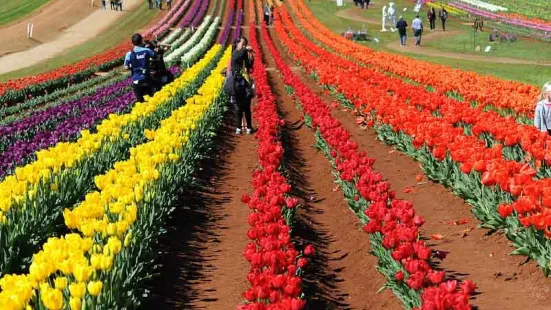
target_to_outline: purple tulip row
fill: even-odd
[[[235,8],[231,7],[228,12],[228,17],[224,26],[224,29],[219,38],[218,43],[224,45],[229,37],[231,31],[231,27],[233,23],[235,12]],[[235,2],[230,0],[230,4]]]
[[[40,150],[54,145],[60,142],[72,141],[77,138],[81,130],[92,128],[95,124],[104,119],[110,114],[119,113],[134,104],[135,100],[133,93],[130,90],[130,79],[110,85],[99,91],[96,95],[96,100],[102,100],[105,96],[110,97],[103,106],[92,106],[82,109],[80,115],[76,117],[67,119],[57,125],[55,129],[47,131],[38,132],[32,139],[27,141],[21,140],[14,143],[10,148],[0,155],[0,180],[14,171],[15,167],[26,163],[31,159],[31,155]],[[172,73],[177,74],[180,68],[174,67],[170,69]],[[120,93],[123,95],[115,96],[116,93]]]
[[[191,23],[191,26],[196,28],[197,27],[198,27],[203,20],[206,14],[208,7],[209,1],[203,0],[201,1],[200,2],[200,7],[194,19]]]
[[[82,113],[82,109],[96,106],[102,104],[118,91],[119,93],[122,87],[126,87],[130,85],[129,80],[123,80],[111,85],[98,89],[94,95],[90,95],[84,96],[78,99],[64,102],[56,106],[34,114],[26,118],[5,127],[0,127],[0,153],[15,142],[31,138],[37,132],[52,127],[70,117],[77,117]]]
[[[105,118],[110,114],[119,112],[134,102],[134,96],[130,91],[120,96],[108,101],[106,105],[99,107],[91,107],[83,109],[80,117],[68,119],[58,124],[54,130],[38,132],[32,139],[27,141],[23,140],[18,141],[7,150],[0,155],[0,179],[3,179],[7,174],[11,174],[16,166],[26,163],[30,156],[35,152],[54,145],[60,142],[70,140],[76,138],[80,131],[91,127],[99,121]],[[122,87],[117,90],[122,90]]]
[[[243,9],[238,7],[237,18],[236,27],[233,36],[233,41],[234,41],[241,36],[241,32],[242,30],[241,28],[243,21],[244,16]]]
[[[526,21],[518,20],[514,19],[506,18],[498,14],[474,8],[466,4],[455,2],[449,2],[450,5],[460,9],[466,11],[471,14],[483,17],[488,19],[497,20],[504,22],[508,24],[515,25],[520,27],[533,29],[538,31],[551,32],[551,26],[533,23]]]
[[[194,1],[192,6],[191,7],[187,12],[180,25],[181,28],[185,28],[191,26],[192,22],[199,11],[203,2],[207,2],[208,5],[208,1],[204,0],[200,0],[198,1]]]

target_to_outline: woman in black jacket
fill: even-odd
[[[233,50],[231,58],[230,70],[233,77],[234,85],[234,94],[233,98],[237,109],[236,128],[236,134],[241,134],[242,130],[241,128],[242,124],[243,115],[245,116],[246,124],[246,133],[250,135],[253,131],[252,123],[251,102],[252,98],[254,97],[252,83],[249,73],[252,68],[254,58],[252,48],[248,46],[248,42],[246,38],[242,37],[237,39],[233,46]]]

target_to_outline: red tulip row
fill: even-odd
[[[469,101],[477,101],[481,106],[490,105],[499,108],[510,109],[515,112],[529,117],[533,116],[534,104],[539,92],[537,87],[512,81],[508,81],[489,76],[484,76],[474,72],[465,71],[424,61],[415,60],[410,57],[372,50],[366,46],[352,42],[333,32],[317,20],[302,1],[287,2],[293,9],[300,22],[310,35],[339,54],[344,55],[369,66],[404,77],[424,85],[432,85],[439,93],[456,92]]]
[[[254,50],[257,58],[254,63],[253,74],[255,79],[258,102],[254,110],[254,117],[257,121],[258,131],[256,135],[258,142],[257,152],[259,157],[261,169],[255,171],[253,175],[253,184],[254,190],[252,196],[244,195],[243,202],[247,203],[251,211],[248,217],[248,222],[251,227],[248,232],[248,236],[251,241],[244,250],[244,256],[252,266],[247,278],[252,286],[243,294],[248,303],[237,308],[242,310],[249,309],[261,310],[268,309],[288,309],[299,310],[305,306],[305,301],[299,298],[302,291],[301,286],[302,280],[297,274],[308,262],[295,248],[291,240],[290,229],[286,221],[290,219],[298,203],[298,199],[288,197],[291,187],[279,171],[284,151],[283,147],[279,139],[280,132],[278,128],[284,124],[284,120],[280,120],[276,110],[275,97],[269,86],[265,68],[261,60],[261,55],[255,30],[255,23],[250,22],[250,43]],[[310,246],[305,249],[305,254],[312,254],[314,249]],[[254,16],[254,9],[250,1],[251,16]]]
[[[488,148],[483,141],[472,135],[466,136],[463,128],[453,125],[462,118],[447,122],[432,113],[432,109],[418,109],[413,103],[416,97],[423,97],[422,92],[402,94],[400,88],[392,88],[392,80],[377,75],[377,83],[373,82],[373,70],[355,65],[351,65],[347,68],[343,65],[335,65],[345,60],[328,52],[312,55],[310,52],[311,44],[304,43],[306,39],[297,35],[291,41],[286,32],[296,26],[287,20],[284,13],[282,21],[286,22],[287,30],[281,25],[276,25],[276,31],[288,49],[305,67],[315,71],[321,83],[331,85],[348,100],[351,100],[356,109],[368,120],[368,125],[375,125],[381,136],[388,142],[399,145],[408,153],[423,163],[429,176],[452,187],[474,205],[473,212],[488,228],[504,228],[508,237],[518,249],[515,253],[527,255],[536,260],[546,275],[551,272],[548,262],[551,257],[550,245],[551,231],[551,213],[547,209],[551,204],[551,200],[547,196],[551,195],[551,179],[534,179],[536,171],[527,164],[503,158],[503,145],[498,144]],[[427,101],[425,106],[435,105],[439,106],[437,102]],[[340,83],[345,77],[347,82]],[[514,209],[516,216],[511,217]],[[533,136],[538,139],[539,134]]]
[[[359,81],[350,80],[345,83],[354,86],[358,82],[389,91],[401,101],[407,101],[409,105],[416,106],[427,109],[431,112],[438,112],[441,123],[449,123],[455,126],[460,123],[472,125],[472,131],[474,135],[478,136],[484,133],[492,134],[492,141],[502,143],[506,146],[519,146],[523,151],[517,160],[522,162],[527,155],[534,160],[534,165],[539,166],[542,161],[551,166],[551,138],[548,134],[539,132],[535,127],[518,123],[511,117],[503,117],[494,111],[485,111],[481,108],[474,108],[465,102],[459,102],[441,94],[427,92],[423,86],[412,85],[398,79],[392,78],[380,72],[360,67],[355,63],[332,54],[306,39],[296,27],[290,26],[287,30],[296,38],[298,43],[303,46],[305,51],[314,53],[317,59],[324,60],[326,56],[333,58],[333,65],[345,70],[357,72]],[[292,21],[286,10],[282,10],[282,24],[291,25]],[[333,84],[339,83],[340,74],[327,75],[332,79],[327,82]],[[318,61],[314,61],[306,68],[310,70],[319,70]],[[471,158],[473,164],[476,158]]]
[[[64,66],[48,72],[5,82],[0,84],[0,105],[5,106],[12,105],[31,97],[45,94],[61,87],[81,82],[89,77],[97,71],[101,70],[110,69],[117,65],[122,64],[122,57],[131,47],[130,43],[125,42],[107,51],[90,58],[85,59],[76,63]],[[144,37],[155,36],[160,36],[167,31],[166,19],[163,19],[150,29],[144,33]],[[174,11],[168,14],[173,17],[169,20],[173,22],[182,17],[184,10]]]
[[[276,24],[276,30],[281,38],[288,31],[294,35],[294,40],[287,40],[285,45],[301,62],[306,69],[315,71],[322,84],[335,86],[337,91],[354,101],[356,109],[370,120],[372,111],[377,111],[376,120],[385,124],[391,125],[394,131],[402,131],[413,138],[412,144],[417,148],[427,145],[432,151],[432,155],[439,160],[444,160],[448,153],[453,160],[461,164],[461,171],[467,174],[474,170],[483,175],[483,182],[490,186],[498,184],[502,190],[510,193],[514,196],[531,195],[534,201],[539,201],[544,188],[551,186],[551,180],[547,179],[534,180],[535,171],[526,164],[503,158],[501,143],[488,148],[484,142],[475,136],[465,136],[463,128],[453,126],[460,121],[475,123],[474,133],[488,128],[487,123],[477,122],[476,114],[481,115],[478,120],[492,113],[471,111],[467,104],[461,105],[448,98],[425,92],[422,88],[413,86],[388,77],[368,68],[364,68],[320,48],[302,36],[291,21],[287,12],[283,9],[281,15],[282,24]],[[494,137],[499,140],[504,140],[507,146],[520,140],[535,158],[543,160],[543,147],[549,137],[538,132],[522,135],[522,133],[507,135],[494,131]],[[453,114],[461,109],[473,113],[458,114]],[[432,111],[438,111],[447,117],[435,116]],[[348,80],[344,83],[340,82],[344,76]],[[374,125],[374,121],[367,121],[368,125]],[[428,108],[420,111],[417,106]],[[494,127],[499,127],[497,119]],[[517,140],[510,141],[511,136]],[[341,69],[336,72],[335,67]],[[317,54],[312,55],[311,50]]]
[[[320,98],[298,79],[281,57],[263,27],[268,46],[287,85],[294,89],[296,98],[300,103],[306,115],[310,116],[313,129],[319,133],[319,147],[327,153],[338,172],[340,183],[348,187],[343,190],[350,201],[352,208],[363,217],[367,216],[364,230],[372,236],[376,250],[372,251],[377,255],[381,264],[380,269],[392,284],[389,285],[408,307],[421,307],[418,309],[470,309],[469,296],[475,289],[475,285],[470,281],[464,281],[458,289],[457,281],[444,281],[445,273],[433,270],[429,263],[434,253],[420,239],[419,228],[423,223],[423,219],[415,214],[415,210],[410,202],[397,199],[388,182],[383,180],[383,176],[373,170],[374,159],[367,157],[366,152],[358,150],[358,145],[352,141],[350,134],[331,114],[330,110]],[[276,23],[276,28],[279,39],[286,45],[292,40],[281,26]]]

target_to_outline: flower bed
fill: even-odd
[[[173,88],[165,87],[144,103],[137,103],[129,113],[118,115],[111,115],[95,128],[97,132],[82,131],[78,140],[72,143],[60,143],[51,148],[36,153],[37,160],[23,167],[15,168],[15,174],[7,177],[0,184],[0,206],[2,223],[0,227],[1,240],[0,249],[0,272],[4,273],[8,271],[17,270],[28,263],[29,253],[51,233],[55,230],[55,220],[62,208],[71,206],[89,190],[93,177],[109,168],[112,163],[125,157],[130,146],[135,145],[145,138],[141,132],[145,129],[154,129],[161,120],[183,101],[171,98],[175,95],[180,99],[192,95],[206,77],[206,72],[211,69],[219,51],[214,47],[205,57],[194,66],[186,70],[177,80],[181,94],[175,94]],[[134,101],[132,97],[127,97],[128,102]]]
[[[533,117],[534,98],[538,97],[539,89],[533,86],[516,82],[502,80],[489,76],[483,76],[477,73],[465,71],[431,63],[412,59],[408,57],[383,52],[375,51],[345,39],[332,32],[315,18],[301,0],[289,3],[303,27],[315,39],[341,55],[347,55],[355,60],[385,72],[391,73],[411,80],[423,85],[431,86],[438,94],[453,94],[460,95],[462,99],[471,102],[476,102],[480,107],[491,106],[507,111],[512,114],[525,116],[529,118]],[[439,71],[438,75],[432,74]]]
[[[427,175],[433,179],[453,188],[455,193],[463,197],[474,207],[472,212],[482,221],[483,226],[493,229],[503,228],[507,236],[518,249],[513,253],[528,255],[538,263],[547,276],[551,271],[548,263],[551,258],[550,230],[546,220],[548,215],[545,208],[549,203],[546,198],[551,179],[536,178],[536,170],[520,160],[506,159],[512,156],[505,151],[501,141],[510,146],[516,140],[508,140],[506,135],[519,134],[515,132],[495,132],[481,140],[477,137],[479,131],[492,131],[490,122],[483,122],[486,116],[496,116],[491,113],[469,115],[458,111],[469,111],[469,107],[452,101],[439,107],[443,101],[427,99],[421,91],[406,87],[399,81],[377,74],[373,70],[348,62],[321,49],[315,49],[311,44],[293,48],[292,52],[308,70],[314,70],[322,84],[331,85],[344,103],[358,111],[367,125],[374,126],[382,140],[393,145],[421,162]],[[549,138],[540,132],[529,135],[532,142],[540,136],[545,142]],[[530,149],[532,154],[545,151],[541,142]],[[481,121],[470,129],[460,126],[460,122],[470,123]],[[305,40],[298,37],[299,33],[290,31],[296,35],[295,40],[301,44]],[[282,39],[287,30],[276,27]],[[284,42],[290,49],[297,44],[288,40]],[[338,83],[345,77],[350,83]],[[494,123],[501,124],[500,119],[493,119]],[[286,24],[291,27],[287,15]],[[309,51],[316,51],[314,56]]]
[[[19,308],[28,306],[60,309],[64,307],[92,309],[117,309],[137,307],[144,296],[143,282],[152,275],[152,259],[156,253],[152,250],[163,223],[170,211],[170,204],[181,185],[191,185],[191,175],[203,153],[207,150],[212,130],[220,124],[223,108],[220,98],[223,78],[219,73],[230,57],[229,49],[212,70],[196,96],[189,98],[184,106],[174,111],[171,116],[161,122],[161,126],[157,130],[144,132],[150,141],[130,149],[130,159],[115,163],[113,169],[95,179],[98,190],[87,195],[86,200],[71,211],[66,209],[64,213],[65,224],[75,232],[59,238],[51,238],[43,245],[43,250],[35,255],[28,274],[14,276],[9,274],[0,280],[3,289],[0,295],[0,303],[4,309],[12,302]],[[167,86],[166,91],[173,94],[181,93],[180,89],[188,85],[181,80]],[[217,44],[212,50],[219,55],[222,50]],[[112,196],[115,187],[121,195]],[[179,96],[174,100],[184,100]],[[9,296],[18,296],[15,300]]]
[[[254,63],[253,74],[257,88],[258,103],[254,110],[254,116],[258,124],[258,131],[256,135],[258,142],[258,154],[261,168],[253,172],[253,195],[243,195],[243,202],[247,203],[251,212],[248,218],[248,222],[251,227],[247,233],[250,240],[244,251],[244,256],[252,266],[247,278],[252,286],[243,294],[248,302],[237,309],[302,309],[306,302],[300,299],[301,287],[300,268],[305,266],[307,260],[301,257],[291,241],[290,226],[297,202],[296,198],[288,197],[291,187],[286,179],[280,172],[284,150],[280,140],[280,122],[277,112],[275,97],[269,86],[265,66],[261,63],[262,56],[257,39],[254,22],[250,22],[250,43],[258,58]],[[254,10],[251,0],[248,10]]]
[[[415,308],[424,309],[469,309],[469,294],[473,292],[475,287],[471,281],[465,281],[458,290],[457,281],[453,280],[444,281],[445,273],[431,268],[430,263],[432,252],[421,239],[418,228],[423,224],[423,219],[416,215],[411,203],[394,198],[394,192],[390,190],[390,184],[371,168],[375,160],[367,157],[366,153],[358,151],[358,145],[350,139],[350,135],[332,115],[330,110],[320,98],[298,79],[281,57],[264,29],[267,43],[286,84],[308,118],[304,118],[315,133],[318,147],[330,160],[335,170],[336,177],[351,208],[365,225],[364,230],[370,234],[373,247],[373,253],[379,260],[378,270],[385,276],[388,282],[387,287],[391,288],[407,309]],[[278,37],[285,46],[290,48],[294,53],[304,49],[292,42],[298,38],[291,39],[280,23],[276,23],[276,30]],[[445,304],[439,300],[448,300]]]

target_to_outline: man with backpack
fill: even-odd
[[[138,33],[132,35],[131,40],[134,48],[126,54],[124,61],[124,69],[131,70],[132,86],[137,102],[144,102],[144,95],[154,96],[154,88],[152,84],[150,73],[150,59],[156,54],[150,49],[143,47],[143,37]]]
[[[150,49],[154,51],[155,55],[151,58],[150,63],[150,73],[155,91],[159,91],[164,86],[174,80],[174,76],[166,67],[164,60],[164,53],[171,47],[168,45],[164,45],[154,40],[152,41],[146,41],[145,47]]]

